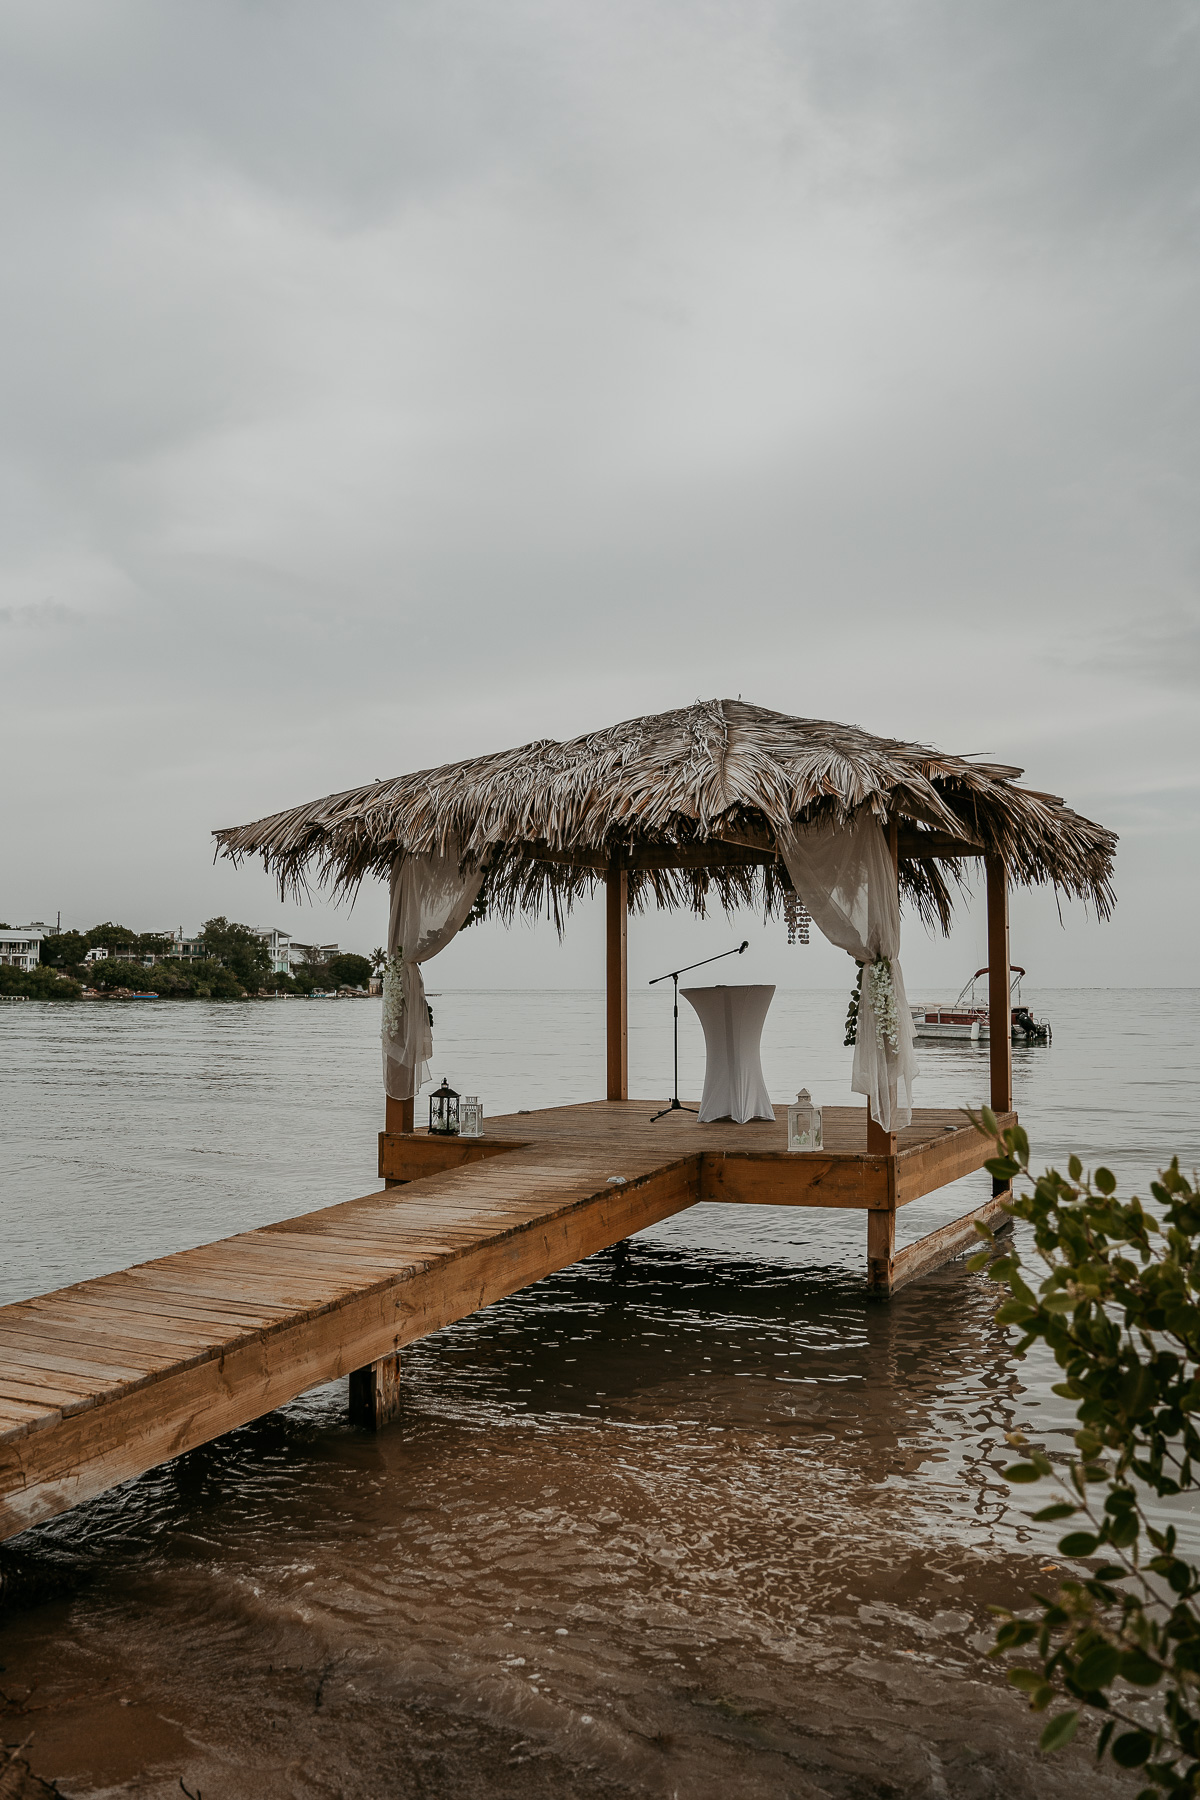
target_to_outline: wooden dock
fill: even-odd
[[[314,1386],[349,1374],[351,1412],[365,1426],[384,1424],[397,1408],[400,1351],[405,1345],[698,1202],[840,1207],[866,1212],[869,1286],[882,1295],[974,1244],[974,1219],[1002,1217],[999,1198],[897,1254],[896,1209],[982,1166],[991,1146],[954,1111],[920,1109],[889,1155],[869,1153],[864,1108],[826,1108],[823,1151],[789,1155],[783,1108],[775,1122],[701,1125],[684,1114],[649,1123],[657,1103],[625,1100],[559,1108],[489,1120],[482,1140],[432,1138],[424,1133],[380,1134],[383,1191],[0,1308],[0,1541],[254,1419]]]

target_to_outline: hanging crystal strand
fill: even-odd
[[[784,895],[783,907],[788,933],[787,941],[790,947],[798,942],[803,945],[809,944],[810,938],[811,917],[802,900],[793,891]]]

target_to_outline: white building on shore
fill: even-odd
[[[30,970],[39,965],[41,942],[47,933],[44,926],[30,926],[22,928],[0,928],[0,964]]]

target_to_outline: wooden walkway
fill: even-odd
[[[350,1374],[352,1406],[365,1424],[383,1422],[394,1400],[400,1348],[699,1201],[851,1207],[894,1223],[896,1208],[982,1165],[990,1146],[952,1111],[922,1110],[892,1157],[867,1155],[863,1109],[826,1109],[826,1150],[806,1156],[786,1153],[784,1114],[773,1124],[701,1126],[678,1114],[649,1125],[655,1103],[625,1101],[563,1108],[489,1121],[482,1141],[381,1134],[380,1170],[389,1186],[361,1198],[0,1308],[0,1541],[263,1414],[316,1385]],[[972,1215],[887,1261],[887,1291],[973,1242]]]

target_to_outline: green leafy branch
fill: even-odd
[[[1052,1391],[1076,1402],[1075,1455],[1064,1472],[1034,1446],[1004,1473],[1016,1485],[1055,1480],[1062,1497],[1030,1516],[1041,1521],[1076,1520],[1057,1547],[1064,1559],[1101,1558],[1084,1579],[1064,1579],[1054,1595],[1034,1593],[1040,1612],[1033,1618],[1002,1609],[993,1656],[1034,1647],[1037,1663],[1010,1669],[1009,1679],[1043,1712],[1058,1696],[1078,1703],[1050,1718],[1040,1742],[1046,1752],[1069,1744],[1086,1712],[1100,1715],[1095,1755],[1145,1775],[1137,1800],[1180,1800],[1200,1793],[1200,1570],[1178,1553],[1175,1527],[1156,1528],[1145,1511],[1144,1496],[1172,1497],[1195,1490],[1200,1441],[1194,1417],[1200,1410],[1200,1194],[1173,1162],[1150,1186],[1157,1210],[1116,1196],[1116,1177],[1103,1167],[1087,1177],[1077,1156],[1070,1157],[1067,1178],[1050,1168],[1005,1208],[1032,1228],[1036,1251],[1046,1273],[1034,1291],[1015,1248],[995,1258],[995,1244],[972,1261],[1010,1291],[995,1317],[1020,1332],[1018,1356],[1042,1339],[1065,1375]],[[1019,1125],[1002,1131],[986,1107],[972,1120],[998,1147],[986,1167],[997,1180],[1029,1179],[1029,1141]],[[1140,1690],[1143,1701],[1155,1694],[1151,1719],[1129,1710]],[[1019,1432],[1008,1441],[1026,1446]]]

